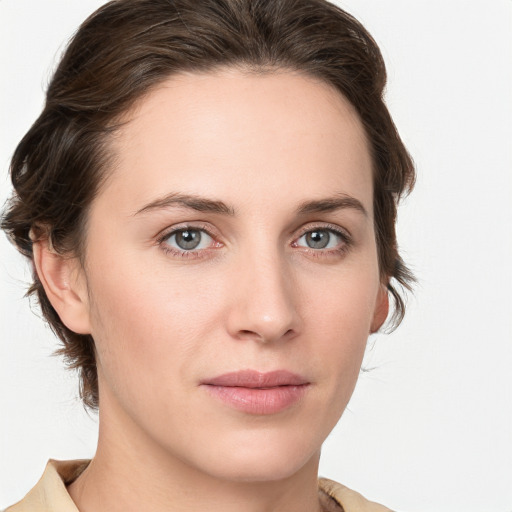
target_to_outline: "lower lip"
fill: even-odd
[[[297,385],[281,386],[263,389],[259,388],[235,387],[208,385],[204,386],[209,393],[226,404],[246,413],[258,415],[274,414],[284,410],[299,402],[303,397],[308,387],[308,383],[303,385]]]

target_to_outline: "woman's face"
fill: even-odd
[[[287,477],[309,463],[316,463],[322,442],[340,418],[356,382],[368,334],[379,327],[387,313],[387,295],[379,277],[372,208],[372,164],[363,129],[354,109],[341,95],[323,83],[289,71],[259,75],[229,70],[174,76],[140,102],[114,140],[115,168],[91,206],[83,278],[79,290],[97,351],[102,427],[117,432],[117,442],[125,442],[133,450],[148,451],[202,473],[234,480],[267,480]]]

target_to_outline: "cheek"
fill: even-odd
[[[304,338],[312,341],[310,350],[314,365],[325,369],[325,377],[331,380],[330,387],[341,400],[350,395],[355,385],[371,328],[375,306],[375,300],[379,289],[378,274],[374,265],[364,266],[357,272],[350,269],[325,279],[322,287],[307,286],[307,306],[304,311],[305,329]]]
[[[318,341],[336,338],[343,341],[342,345],[360,344],[361,339],[366,339],[369,334],[374,311],[376,298],[379,288],[379,281],[377,265],[374,259],[361,260],[348,262],[346,267],[334,268],[329,272],[319,273],[302,280],[302,292],[307,325],[320,331],[326,330],[328,334],[324,339],[321,335]]]
[[[170,375],[186,384],[190,379],[191,367],[197,356],[197,340],[204,340],[215,327],[219,305],[210,286],[204,286],[202,277],[193,278],[192,273],[178,272],[170,273],[168,268],[144,264],[138,258],[117,259],[115,272],[98,272],[89,276],[89,289],[94,300],[91,306],[92,328],[98,354],[98,361],[105,370],[106,376],[116,381],[129,384],[136,379],[141,392],[152,385],[157,389],[165,385]],[[202,351],[208,350],[208,344],[204,344]]]

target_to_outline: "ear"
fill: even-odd
[[[77,258],[66,257],[55,252],[48,239],[33,242],[33,253],[35,269],[49,300],[66,327],[79,334],[90,334],[89,307],[86,283],[82,268]]]
[[[379,287],[379,289],[376,300],[373,319],[371,324],[371,328],[370,333],[374,333],[378,331],[384,323],[387,318],[389,311],[389,297],[387,288],[386,284],[382,283]]]

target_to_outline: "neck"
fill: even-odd
[[[111,512],[134,512],[150,508],[154,512],[221,512],[238,512],[242,510],[249,512],[270,512],[288,510],[299,512],[317,512],[321,510],[318,494],[318,484],[317,480],[319,453],[315,454],[302,468],[285,478],[247,481],[236,481],[209,474],[174,456],[161,446],[156,446],[132,425],[128,425],[124,422],[119,423],[110,418],[103,418],[100,412],[100,427],[97,453],[87,468],[67,490],[80,511]]]

